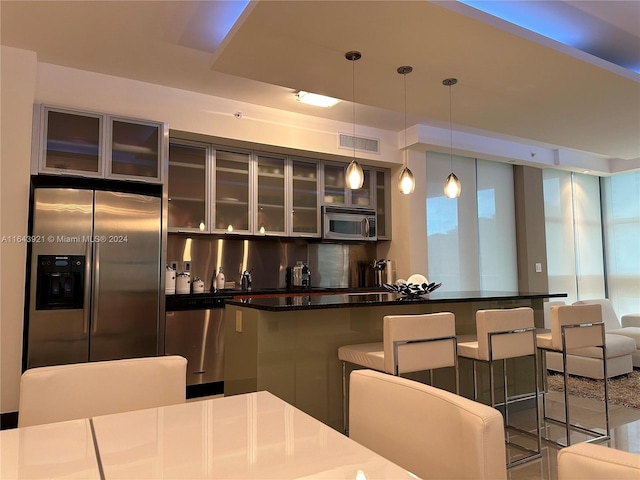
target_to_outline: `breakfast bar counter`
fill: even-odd
[[[234,299],[225,301],[225,348],[224,393],[230,395],[263,390],[268,390],[333,428],[340,429],[342,424],[342,366],[337,356],[337,348],[344,345],[382,341],[382,319],[386,315],[433,313],[446,311],[454,313],[456,318],[456,332],[458,336],[475,335],[475,312],[480,309],[533,307],[536,327],[544,327],[543,304],[546,299],[567,296],[563,294],[509,292],[435,292],[416,298],[406,298],[394,293],[357,293],[353,294]],[[453,388],[453,374],[444,370],[436,373],[436,387]],[[469,383],[461,365],[461,389],[468,388]],[[523,386],[532,383],[532,379],[522,375]]]

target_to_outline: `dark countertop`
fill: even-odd
[[[396,305],[438,303],[465,302],[500,300],[534,299],[557,298],[568,297],[565,293],[554,294],[542,293],[500,292],[434,292],[418,297],[406,298],[394,293],[380,292],[372,292],[355,292],[340,294],[297,296],[284,296],[273,298],[262,298],[258,296],[250,298],[225,300],[225,304],[270,311],[282,311],[339,308]]]
[[[298,296],[318,296],[357,293],[382,292],[388,292],[384,288],[378,287],[338,287],[313,287],[309,288],[295,287],[290,288],[270,288],[246,290],[236,289],[225,289],[214,292],[210,292],[183,294],[170,294],[166,295],[166,311],[171,311],[197,309],[220,308],[224,307],[224,304],[232,299],[246,299],[250,298],[252,302],[259,298],[264,299],[271,297],[285,297],[290,298]]]

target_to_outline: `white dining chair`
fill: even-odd
[[[352,371],[350,378],[350,438],[406,469],[420,478],[438,480],[503,480],[507,478],[503,417],[498,410],[447,391],[412,380],[366,369]]]
[[[558,480],[601,480],[605,479],[626,480],[640,480],[640,454],[618,450],[610,447],[588,443],[579,443],[559,450],[557,458],[558,466]]]
[[[186,359],[178,355],[127,359],[41,367],[26,370],[21,376],[18,419],[18,427],[50,423],[174,404],[186,402]]]

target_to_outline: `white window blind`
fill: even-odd
[[[635,171],[602,178],[602,204],[604,224],[608,295],[618,315],[640,312],[640,171]]]
[[[598,177],[545,168],[543,172],[545,223],[549,293],[567,293],[566,302],[570,304],[580,299],[605,298],[604,277],[600,206],[599,181]]]
[[[450,199],[444,196],[443,187],[445,179],[451,171],[451,160],[448,154],[427,152],[427,219],[428,277],[430,281],[441,282],[443,291],[517,291],[517,267],[513,186],[513,171],[511,165],[457,156],[453,157],[453,170],[461,182],[462,192],[458,199]]]

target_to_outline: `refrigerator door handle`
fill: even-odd
[[[85,258],[84,279],[83,320],[83,333],[88,333],[88,328],[90,313],[91,280],[91,242],[87,242],[85,249]]]
[[[93,287],[92,310],[92,333],[95,333],[97,331],[98,323],[98,306],[99,302],[100,266],[100,243],[96,241],[95,245],[94,250],[95,259],[94,257]]]

